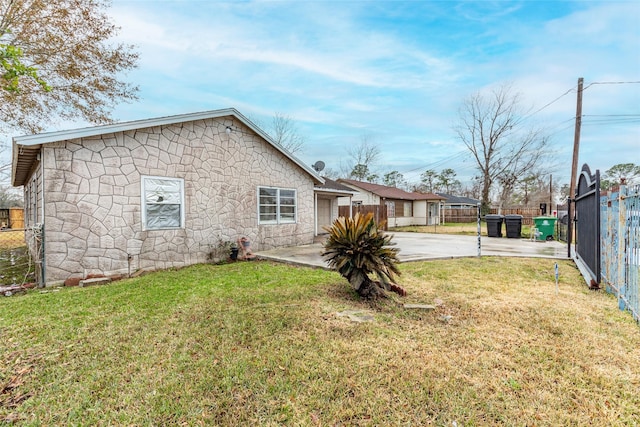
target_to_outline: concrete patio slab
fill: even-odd
[[[393,236],[392,240],[400,250],[398,258],[403,262],[478,256],[478,241],[477,236],[400,232],[390,232]],[[566,244],[555,241],[531,241],[527,239],[495,238],[482,236],[481,241],[481,256],[531,257],[561,259],[568,259]],[[255,253],[259,258],[323,268],[327,268],[327,263],[321,258],[323,247],[321,243],[293,247],[281,248]]]

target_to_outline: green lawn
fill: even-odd
[[[224,265],[200,265],[173,271],[160,272],[99,287],[51,289],[0,300],[0,423],[15,421],[21,425],[252,425],[348,426],[355,425],[509,425],[635,425],[640,417],[640,329],[628,313],[620,312],[613,296],[588,290],[572,263],[560,262],[559,293],[555,291],[553,259],[466,258],[453,260],[402,264],[400,282],[410,293],[406,298],[392,298],[372,305],[359,301],[344,279],[332,272],[264,262],[241,262]],[[348,309],[372,312],[375,322],[357,324],[335,314]],[[402,309],[400,302],[438,304],[434,311],[419,312]]]

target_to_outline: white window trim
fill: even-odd
[[[285,188],[265,186],[259,186],[257,191],[258,225],[272,225],[295,224],[298,222],[298,209],[297,190],[293,188]],[[260,193],[261,189],[266,189],[277,190],[276,201],[276,221],[265,221],[261,220],[260,209],[261,206],[260,201]],[[294,195],[294,220],[282,220],[280,212],[280,190],[289,191],[293,191]]]
[[[411,201],[405,201],[404,204],[403,209],[403,213],[404,217],[413,217],[413,202]],[[406,214],[409,213],[409,215]]]
[[[141,189],[140,197],[141,205],[141,210],[142,230],[145,231],[168,230],[185,229],[185,202],[184,179],[180,178],[161,176],[141,175],[140,183]],[[149,179],[157,179],[175,181],[179,183],[180,187],[180,226],[176,227],[167,227],[151,228],[147,227],[147,204],[145,198],[145,181]]]

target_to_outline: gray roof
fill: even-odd
[[[467,197],[450,195],[451,194],[439,193],[435,193],[444,198],[446,199],[446,203],[451,204],[459,204],[474,205],[474,206],[481,202],[479,200]]]
[[[316,183],[324,184],[324,179],[314,170],[274,141],[271,137],[234,108],[224,109],[147,119],[124,122],[98,126],[13,137],[12,185],[17,186],[24,185],[36,161],[41,148],[44,144],[112,133],[173,124],[192,121],[233,116],[249,128],[310,175]]]

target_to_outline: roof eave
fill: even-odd
[[[319,193],[323,193],[338,194],[346,196],[352,196],[358,193],[355,191],[350,191],[334,189],[327,188],[315,187],[313,192]]]
[[[36,145],[24,147],[16,145],[14,141],[12,145],[12,157],[11,180],[11,185],[15,187],[24,186],[29,177],[29,174],[33,168],[42,145]]]

